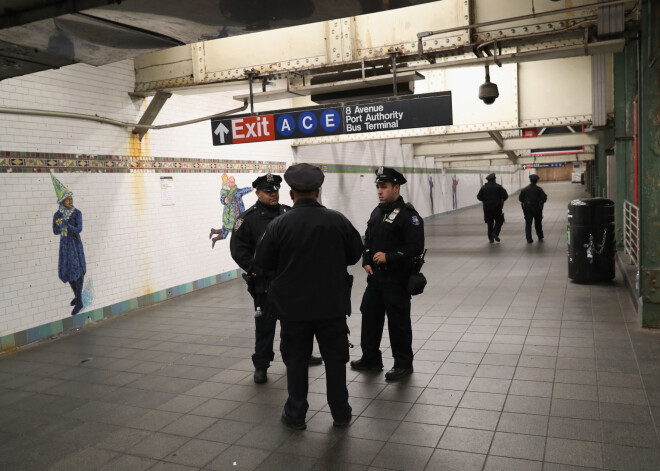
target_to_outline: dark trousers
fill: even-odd
[[[362,301],[360,309],[362,313],[361,340],[362,358],[369,363],[382,364],[382,358],[380,347],[386,314],[387,314],[390,342],[395,368],[408,368],[412,366],[413,359],[411,317],[411,296],[407,293],[406,286],[402,280],[394,279],[376,267],[374,274],[368,277],[368,283]]]
[[[528,210],[524,210],[525,224],[525,233],[527,241],[532,241],[532,220],[534,223],[535,231],[539,240],[544,238],[542,226],[542,210]]]
[[[69,282],[72,289],[74,293],[74,300],[71,302],[74,307],[71,314],[74,315],[78,313],[82,309],[83,305],[82,296],[82,292],[84,284],[84,275],[76,280]]]
[[[289,396],[283,408],[288,417],[298,420],[304,420],[309,406],[307,399],[308,391],[308,366],[313,347],[313,340],[315,335],[325,365],[327,400],[334,420],[345,420],[352,411],[348,402],[348,392],[346,384],[346,365],[349,359],[348,329],[345,317],[320,320],[298,321],[288,321],[280,319],[281,354],[287,369],[287,383]]]
[[[488,209],[484,208],[484,220],[487,225],[488,232],[488,236],[489,240],[493,240],[495,236],[499,236],[504,220],[502,210],[498,208],[499,209]]]
[[[255,317],[255,351],[252,357],[252,361],[255,368],[269,368],[271,362],[274,358],[274,353],[273,346],[277,320],[275,316],[268,313],[265,300],[265,296],[259,296],[254,300],[255,310],[256,311],[257,306],[261,307],[263,314],[259,317]],[[263,298],[262,302],[257,300]]]

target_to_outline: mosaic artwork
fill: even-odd
[[[74,293],[74,297],[70,304],[73,308],[71,315],[77,315],[84,307],[83,296],[84,277],[86,272],[86,261],[82,241],[80,235],[83,229],[83,219],[81,211],[73,206],[73,195],[51,172],[51,180],[55,190],[59,207],[53,216],[53,233],[60,236],[58,267],[58,276],[63,283],[69,283]]]
[[[224,207],[221,227],[217,229],[212,228],[209,237],[212,241],[212,249],[216,242],[227,238],[229,232],[233,231],[234,224],[238,215],[245,211],[245,206],[243,201],[243,197],[253,191],[252,187],[238,188],[236,185],[235,177],[222,174],[222,185],[220,193],[220,198],[221,202]]]

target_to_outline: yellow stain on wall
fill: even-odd
[[[154,174],[134,173],[130,173],[130,191],[132,199],[130,205],[133,209],[133,213],[136,219],[135,226],[139,233],[146,229],[146,223],[147,219],[146,215],[149,210],[148,203],[148,191],[146,179],[147,175],[152,176]],[[132,161],[140,161],[148,157],[150,153],[149,146],[149,133],[145,134],[141,142],[138,138],[138,134],[129,134],[129,154]],[[148,263],[139,268],[138,274],[141,280],[139,288],[140,292],[138,296],[146,295],[155,292],[152,288],[150,268]],[[133,242],[138,244],[138,239]]]

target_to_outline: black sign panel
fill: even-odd
[[[221,145],[346,134],[351,134],[449,125],[453,124],[451,97],[451,92],[440,92],[399,98],[393,97],[377,101],[340,104],[332,106],[301,108],[279,111],[275,113],[252,114],[211,120],[213,145]]]

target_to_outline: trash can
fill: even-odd
[[[605,198],[574,199],[568,206],[567,242],[568,246],[568,277],[577,283],[590,283],[613,280],[615,276],[615,245],[614,241],[615,205],[613,201]]]

